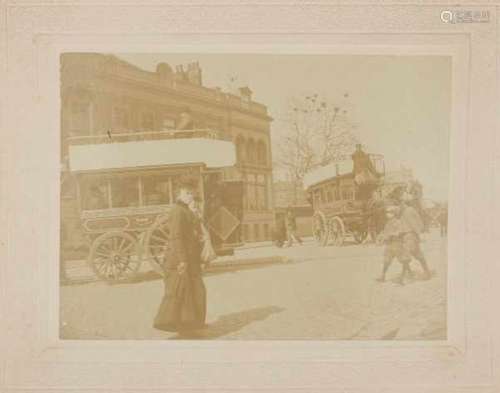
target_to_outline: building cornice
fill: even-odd
[[[132,84],[143,89],[164,94],[178,95],[189,99],[198,101],[204,104],[216,107],[222,110],[229,110],[248,116],[261,119],[269,122],[273,120],[267,113],[267,107],[260,103],[251,100],[248,105],[253,105],[262,108],[262,112],[247,109],[235,104],[237,102],[241,104],[241,97],[229,93],[219,92],[215,89],[210,88],[189,83],[171,81],[172,87],[167,85],[159,78],[157,73],[143,70],[113,55],[93,54],[85,62],[84,66],[76,63],[70,62],[65,63],[61,73],[65,74],[70,73],[72,67],[80,68],[84,67],[88,70],[84,73],[86,81],[90,75],[111,80],[116,80],[122,83]],[[119,72],[121,71],[114,66],[123,67],[124,71],[129,71],[129,75]],[[222,101],[216,100],[218,94]],[[210,94],[213,97],[205,97]],[[83,78],[76,78],[80,80]],[[188,89],[192,91],[185,91]]]

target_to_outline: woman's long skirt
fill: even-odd
[[[154,328],[171,332],[179,332],[199,329],[205,326],[206,310],[206,289],[202,277],[200,273],[185,272],[181,275],[176,271],[169,271],[164,279],[165,287],[165,292],[154,322]]]

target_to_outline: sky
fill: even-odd
[[[175,65],[198,61],[203,73],[203,85],[234,92],[238,87],[247,86],[253,91],[253,100],[266,105],[273,120],[271,124],[272,143],[275,147],[280,136],[287,132],[286,113],[290,100],[314,94],[348,110],[348,119],[357,125],[356,133],[367,152],[385,155],[386,170],[397,169],[402,165],[412,168],[415,175],[424,186],[424,198],[446,201],[448,193],[449,171],[449,148],[451,93],[451,58],[444,56],[333,55],[239,54],[156,54],[144,53],[140,54],[116,54],[121,58],[145,70],[154,71],[158,62],[166,62],[175,69]]]

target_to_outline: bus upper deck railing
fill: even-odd
[[[72,145],[109,143],[151,140],[178,139],[199,138],[230,141],[233,139],[228,135],[220,130],[210,129],[205,129],[179,130],[146,131],[119,133],[110,131],[96,135],[75,136],[67,138],[67,143]]]

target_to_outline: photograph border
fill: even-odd
[[[9,225],[2,229],[8,242],[1,248],[8,262],[1,269],[1,318],[8,321],[0,346],[5,355],[0,372],[0,387],[12,390],[68,389],[85,391],[110,390],[152,391],[170,388],[185,391],[248,391],[291,389],[298,391],[373,391],[374,386],[387,391],[424,391],[442,391],[443,387],[481,391],[496,386],[492,344],[498,335],[492,330],[496,317],[489,316],[484,301],[496,293],[489,280],[495,268],[490,262],[480,266],[470,264],[482,256],[494,260],[491,245],[484,240],[493,239],[493,220],[487,212],[495,200],[465,192],[473,187],[484,192],[493,188],[493,164],[485,179],[470,178],[485,153],[492,158],[499,156],[493,149],[498,118],[487,99],[496,98],[496,88],[488,85],[488,79],[498,74],[483,62],[489,60],[488,46],[496,31],[490,26],[457,26],[443,33],[443,26],[424,19],[442,7],[429,5],[424,13],[410,19],[415,26],[405,29],[397,23],[392,31],[382,31],[378,24],[372,31],[341,31],[342,26],[328,30],[322,19],[324,32],[258,33],[266,28],[257,26],[252,31],[218,33],[216,29],[201,34],[179,31],[150,31],[142,24],[130,33],[110,32],[125,27],[125,19],[137,20],[137,15],[128,15],[96,31],[67,30],[64,6],[43,7],[16,2],[2,10],[8,20],[5,65],[9,97],[2,95],[4,132],[9,139],[9,148],[1,151],[2,190],[14,190],[1,201],[10,208],[1,210]],[[57,264],[48,261],[59,261],[59,175],[60,171],[59,82],[59,55],[64,52],[200,52],[204,52],[277,53],[395,54],[444,55],[453,57],[453,92],[450,141],[450,211],[448,289],[448,338],[447,342],[299,341],[196,341],[183,342],[58,340],[59,272]],[[409,6],[372,6],[367,14],[360,13],[359,6],[327,5],[341,11],[342,17],[351,14],[369,22],[377,12],[389,22],[408,16]],[[37,135],[13,131],[21,118],[23,127],[37,125]],[[33,259],[37,261],[35,270],[16,268],[16,262]],[[471,138],[472,123],[479,134],[486,138],[478,142]],[[311,4],[303,17],[327,6]],[[220,377],[229,372],[229,381],[213,383],[212,377]],[[251,11],[241,5],[218,5],[234,9]],[[110,5],[110,10],[117,11],[129,5]],[[139,7],[144,15],[157,8]],[[159,8],[190,9],[166,4]],[[62,26],[49,33],[51,22]],[[208,15],[215,12],[208,6],[201,6]],[[279,12],[280,6],[270,4],[268,8]],[[30,107],[33,117],[26,119],[25,113]],[[128,372],[134,372],[123,381],[119,377]],[[23,99],[29,107],[16,107]],[[73,15],[86,16],[86,12],[76,11]],[[328,21],[340,19],[332,13]],[[480,282],[486,278],[489,288]],[[163,375],[167,368],[173,374]]]

